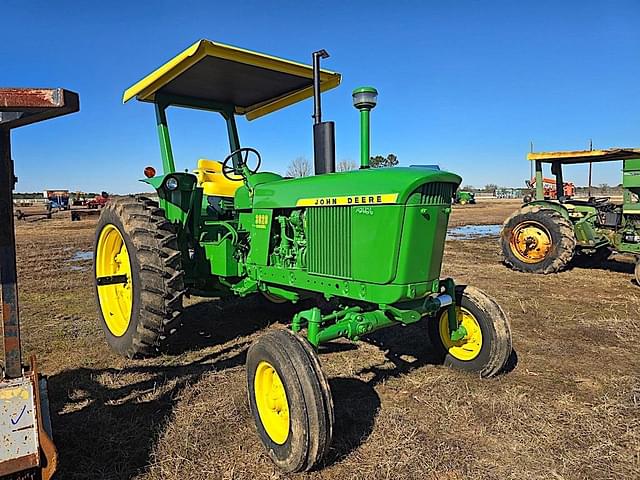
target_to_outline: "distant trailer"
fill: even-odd
[[[517,199],[522,198],[523,194],[523,189],[517,188],[497,188],[495,194],[496,198],[505,199]]]
[[[59,189],[55,190],[44,190],[43,195],[44,197],[52,208],[67,210],[70,204],[70,195],[69,190],[63,189]]]

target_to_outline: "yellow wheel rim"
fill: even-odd
[[[266,432],[274,443],[281,445],[285,443],[289,434],[289,426],[290,420],[288,403],[284,386],[277,372],[272,365],[265,361],[261,361],[257,367],[254,380],[254,388],[256,404],[261,422]]]
[[[552,245],[551,235],[545,226],[535,221],[529,221],[518,224],[512,231],[510,241],[510,248],[513,254],[520,260],[526,263],[538,263],[542,261],[549,255]]]
[[[133,300],[133,291],[130,258],[124,239],[118,228],[111,224],[107,224],[102,230],[99,237],[96,252],[96,274],[97,278],[118,275],[126,275],[127,279],[126,283],[98,286],[98,296],[103,318],[110,332],[117,337],[124,335],[130,324]]]
[[[479,355],[482,347],[482,334],[479,323],[476,318],[470,311],[463,307],[456,307],[457,320],[458,328],[461,324],[465,329],[467,333],[465,337],[455,342],[451,340],[448,321],[448,313],[446,309],[440,317],[439,324],[439,329],[441,340],[447,351],[454,357],[462,361],[471,361]]]

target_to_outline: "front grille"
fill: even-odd
[[[427,183],[417,188],[410,197],[408,203],[412,204],[435,205],[451,204],[452,196],[454,191],[455,185],[450,183],[439,183]]]
[[[306,212],[308,239],[308,269],[310,273],[333,276],[343,278],[351,278],[351,207],[329,207],[309,208]]]

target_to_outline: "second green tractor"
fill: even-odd
[[[529,273],[549,274],[565,270],[575,258],[588,265],[600,265],[613,251],[634,255],[636,259],[635,274],[636,283],[640,283],[640,223],[640,149],[614,148],[606,150],[569,151],[551,152],[533,152],[528,154],[528,160],[535,162],[536,180],[536,199],[512,214],[504,223],[501,234],[502,254],[507,265],[517,270]],[[562,196],[556,200],[545,199],[543,187],[543,164],[548,163],[555,178],[557,191],[563,192],[563,166],[599,162],[621,162],[623,166],[623,203],[612,202],[609,197],[592,197],[583,200]]]

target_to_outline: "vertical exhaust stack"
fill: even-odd
[[[314,117],[313,131],[314,153],[314,166],[316,175],[335,172],[335,125],[334,121],[322,122],[320,82],[320,59],[328,58],[329,54],[324,49],[312,53],[313,63]]]

